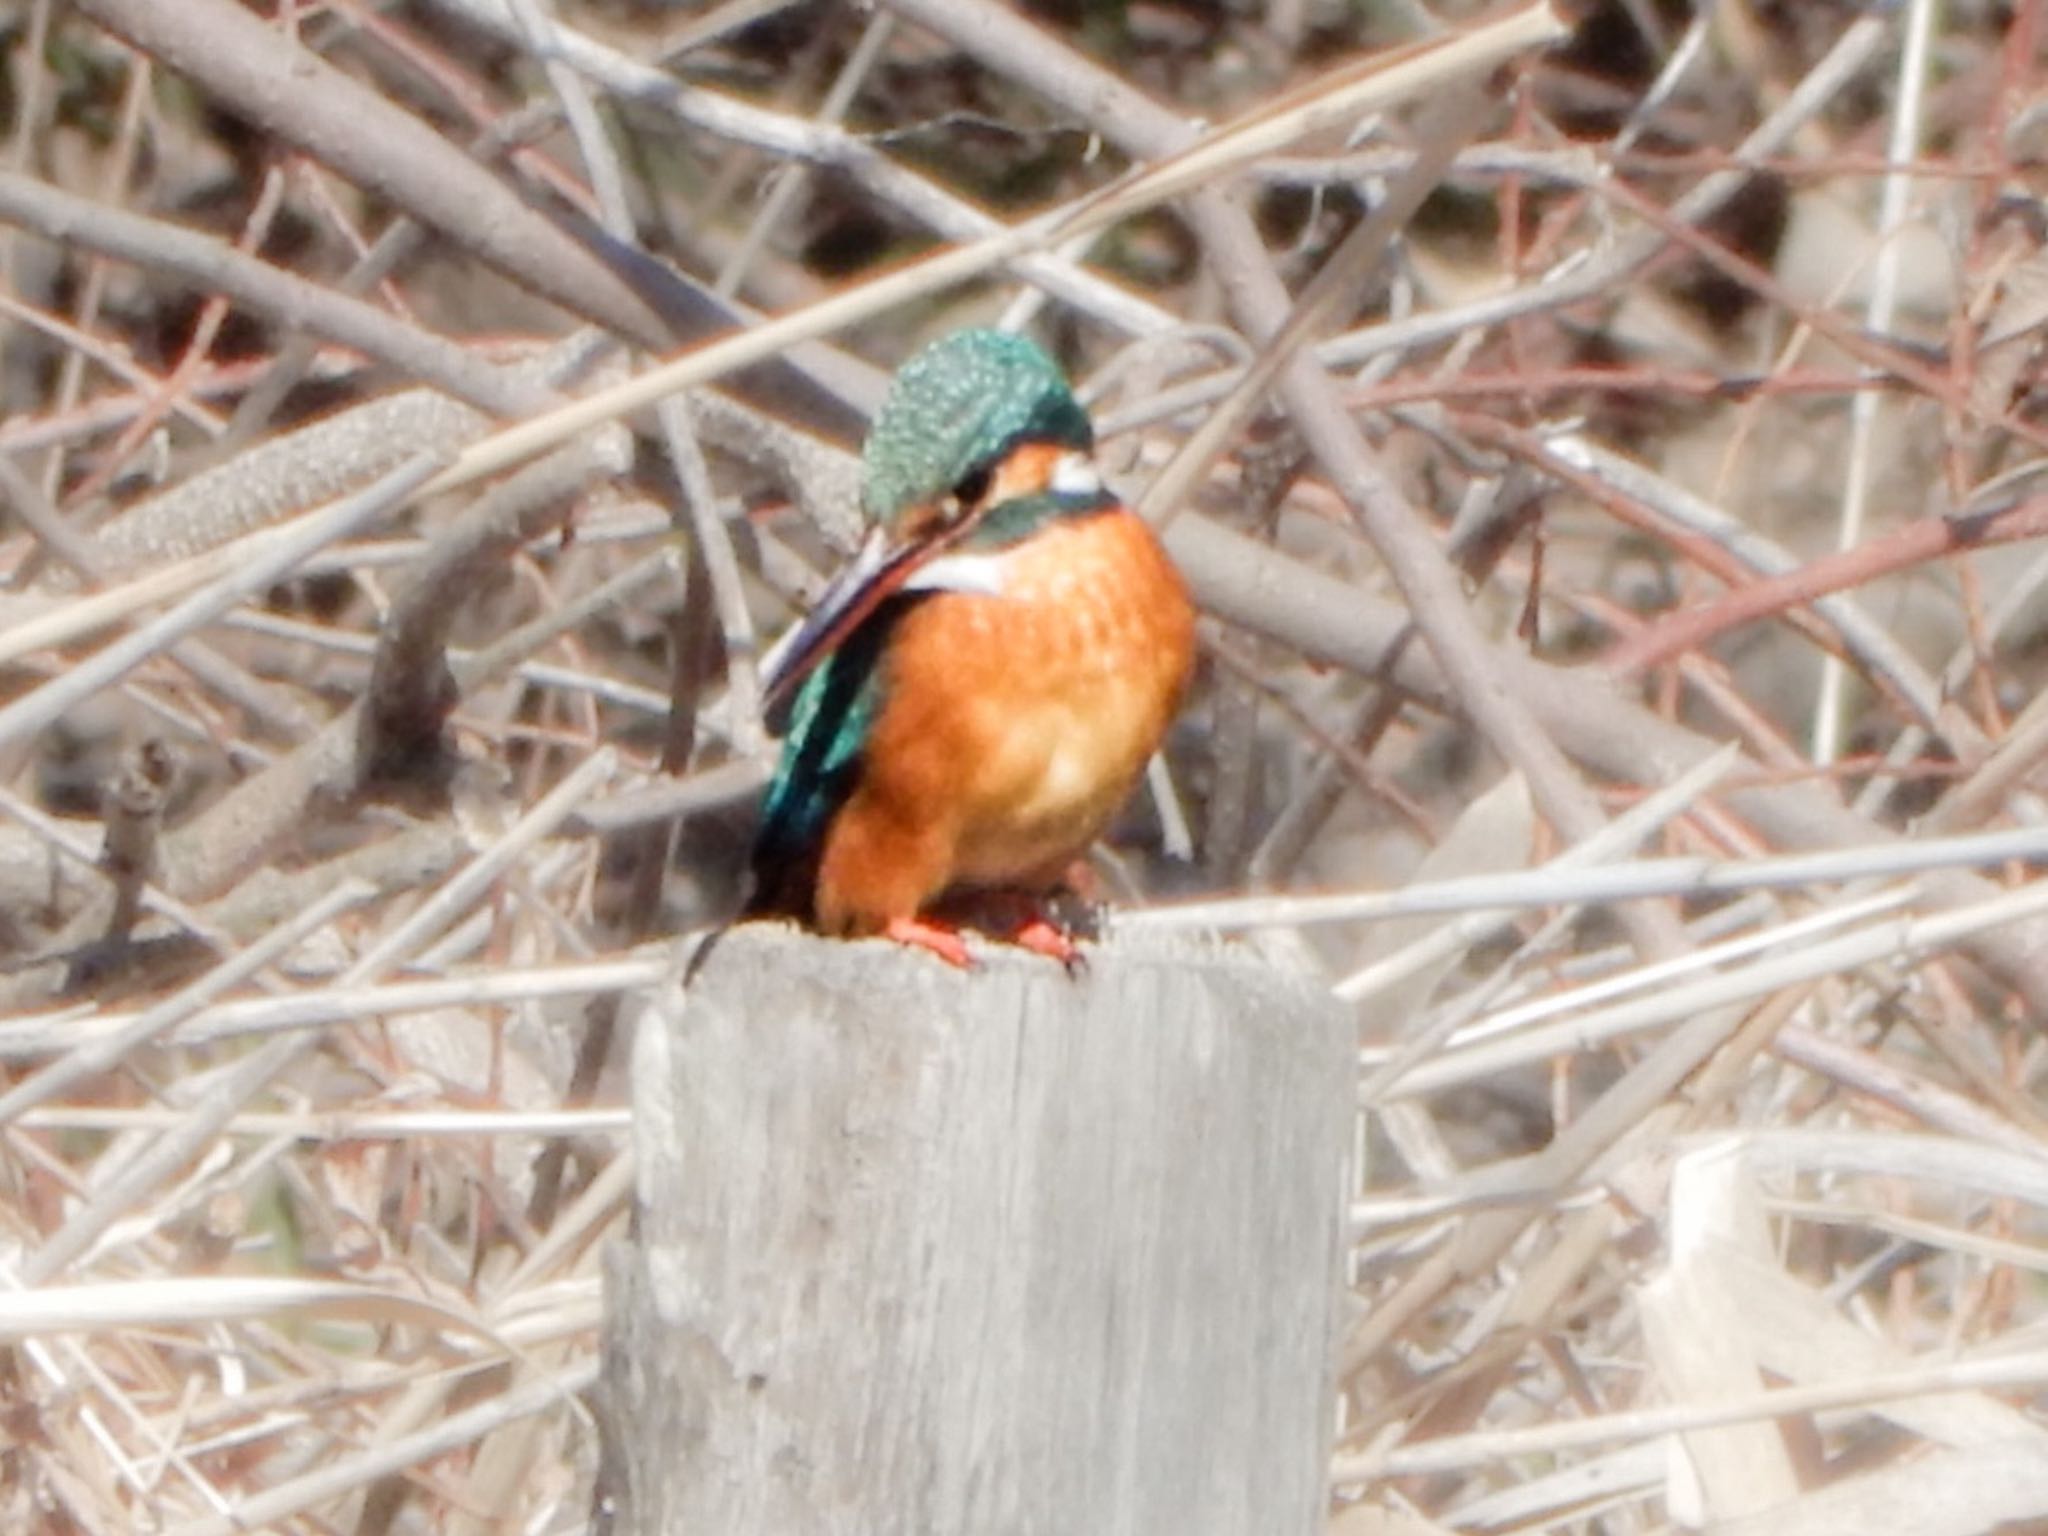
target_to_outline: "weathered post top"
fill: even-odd
[[[1229,949],[1152,942],[1095,949],[1078,979],[1038,956],[996,951],[971,975],[891,944],[825,942],[776,926],[733,931],[688,984],[652,1001],[634,1045],[637,1230],[608,1265],[605,1496],[622,1536],[785,1536],[789,1532],[1301,1534],[1320,1528],[1355,1053],[1349,1021],[1315,985]]]

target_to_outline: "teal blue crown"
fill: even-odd
[[[1020,442],[1052,442],[1085,450],[1093,446],[1093,429],[1056,364],[1029,338],[984,329],[966,329],[928,345],[900,368],[863,448],[863,504],[871,519],[890,522],[907,509],[937,500],[978,469],[990,466]]]

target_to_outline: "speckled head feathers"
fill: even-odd
[[[945,494],[975,469],[991,464],[1020,441],[1052,442],[1084,449],[1092,447],[1092,428],[1057,366],[1036,344],[1022,337],[984,329],[961,330],[927,346],[900,368],[864,447],[863,503],[870,518],[885,522]]]

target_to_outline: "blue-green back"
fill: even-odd
[[[888,635],[916,597],[892,598],[819,663],[798,692],[775,773],[765,798],[753,855],[755,910],[802,911],[808,909],[823,841],[832,819],[856,788],[864,751],[882,705],[886,681],[883,661]]]

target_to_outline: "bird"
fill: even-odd
[[[871,529],[852,562],[762,661],[762,696],[771,729],[786,728],[753,846],[751,915],[793,918],[833,937],[886,936],[969,970],[974,963],[953,912],[965,901],[1009,914],[992,934],[1075,967],[1079,948],[1046,906],[1125,800],[1174,720],[1195,664],[1195,611],[1184,580],[1151,527],[1108,488],[1093,457],[1094,428],[1056,363],[1028,337],[987,329],[961,329],[931,343],[898,369],[862,448],[861,500]]]

